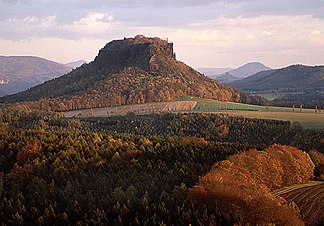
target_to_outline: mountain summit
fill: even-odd
[[[52,80],[21,93],[0,99],[0,102],[6,102],[29,101],[29,104],[42,109],[61,110],[65,110],[123,105],[128,104],[152,102],[164,101],[168,101],[178,96],[185,96],[189,95],[204,98],[209,98],[226,101],[234,101],[238,102],[242,99],[247,100],[246,96],[241,94],[230,86],[225,86],[206,77],[185,64],[176,60],[175,54],[173,50],[173,44],[159,38],[149,38],[139,35],[133,38],[126,38],[109,42],[104,48],[100,50],[98,55],[93,62],[86,64],[59,78]]]
[[[100,69],[105,68],[109,70],[118,71],[124,68],[131,67],[136,67],[140,68],[144,70],[153,72],[159,70],[159,66],[158,62],[159,58],[168,59],[175,59],[175,55],[173,51],[173,43],[169,43],[165,40],[158,38],[148,38],[142,35],[138,35],[134,38],[130,38],[122,40],[116,40],[109,43],[102,49],[100,50],[98,55],[95,59],[94,62]]]
[[[248,77],[259,72],[264,71],[271,70],[271,68],[266,66],[263,64],[259,62],[252,62],[245,64],[238,68],[232,70],[227,73],[229,73],[234,76],[236,77],[243,78]]]
[[[252,75],[260,72],[263,71],[271,70],[272,69],[259,62],[252,62],[245,64],[235,69],[227,71],[227,72],[219,74],[210,77],[221,82],[222,83],[228,83],[233,81],[242,79],[248,77]]]

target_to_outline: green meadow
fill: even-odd
[[[287,108],[283,107],[265,106],[261,106],[230,102],[224,102],[215,100],[207,99],[201,99],[193,97],[182,97],[178,100],[189,100],[198,101],[194,109],[195,112],[217,112],[226,113],[233,116],[239,116],[251,118],[268,119],[290,121],[293,123],[298,123],[305,128],[316,129],[324,129],[324,114],[323,110],[317,110],[315,114],[315,109],[307,109],[296,107]]]

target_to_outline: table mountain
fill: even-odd
[[[5,102],[28,101],[30,105],[44,109],[61,110],[65,110],[123,105],[130,104],[151,102],[168,101],[177,96],[185,96],[189,95],[204,98],[211,98],[226,101],[239,101],[243,99],[246,101],[252,101],[244,94],[242,95],[231,87],[220,84],[218,82],[208,78],[180,61],[176,60],[176,56],[173,50],[173,44],[159,38],[149,38],[139,35],[133,38],[127,38],[110,42],[103,48],[99,52],[96,58],[90,64],[84,64],[80,67],[65,75],[15,95],[10,96],[0,99],[0,102]]]

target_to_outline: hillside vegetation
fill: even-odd
[[[313,67],[301,65],[293,65],[288,67],[280,69],[265,71],[255,74],[245,79],[233,82],[232,85],[237,88],[243,91],[275,91],[273,90],[282,91],[297,91],[310,89],[321,88],[324,86],[324,82],[323,78],[324,74],[324,66],[315,66]]]
[[[313,67],[301,65],[294,65],[280,69],[261,72],[239,81],[232,82],[231,84],[242,91],[248,93],[252,93],[259,96],[268,97],[273,100],[275,105],[282,106],[287,106],[291,107],[293,104],[297,106],[302,105],[309,108],[323,108],[324,106],[324,66],[317,66]]]

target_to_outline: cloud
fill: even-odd
[[[86,15],[91,12],[104,12],[112,16],[118,21],[124,24],[128,24],[138,26],[166,26],[170,27],[177,26],[184,26],[190,23],[201,22],[205,20],[215,19],[223,16],[234,18],[241,16],[248,17],[256,17],[264,15],[310,15],[324,19],[323,10],[324,12],[324,2],[321,0],[292,0],[273,0],[269,1],[259,0],[182,0],[175,1],[171,0],[109,0],[105,1],[99,0],[71,0],[67,1],[59,0],[0,0],[0,19],[4,20],[10,18],[23,18],[34,15],[40,18],[44,18],[48,16],[56,16],[57,23],[64,25],[77,21]]]
[[[250,60],[264,60],[274,65],[286,64],[283,57],[288,58],[292,61],[302,61],[303,57],[311,62],[318,62],[324,58],[324,40],[324,0],[273,0],[269,1],[259,0],[134,0],[67,0],[0,0],[0,54],[4,54],[5,44],[10,43],[14,50],[21,42],[25,48],[37,49],[34,45],[29,45],[25,43],[41,43],[45,45],[45,39],[53,46],[56,39],[60,46],[64,39],[69,43],[74,42],[83,43],[90,48],[99,47],[93,44],[97,39],[101,43],[118,38],[134,36],[139,33],[150,36],[168,37],[174,42],[178,57],[194,66],[222,65],[227,66],[235,66]],[[47,51],[56,51],[55,47]],[[91,50],[96,53],[99,49]],[[234,62],[237,65],[228,64]]]
[[[114,20],[112,16],[106,13],[100,12],[91,12],[79,19],[70,23],[63,24],[59,24],[56,16],[49,16],[42,18],[35,15],[29,16],[22,18],[11,18],[6,20],[0,21],[0,37],[4,39],[13,40],[20,40],[36,38],[41,38],[56,37],[70,39],[97,38],[105,37],[110,31],[118,26],[118,22]]]
[[[216,65],[230,66],[234,67],[245,63],[249,61],[254,61],[259,60],[265,62],[274,67],[283,66],[294,63],[315,64],[323,64],[324,54],[324,21],[310,16],[264,16],[253,18],[240,17],[236,18],[231,18],[223,17],[218,19],[207,21],[201,25],[194,24],[188,27],[179,29],[147,28],[145,29],[148,34],[153,35],[158,32],[162,34],[162,37],[167,37],[175,43],[178,58],[196,67],[201,66]],[[229,62],[234,63],[233,65],[229,65]]]
[[[12,40],[18,40],[35,37],[40,37],[49,35],[53,35],[52,30],[53,26],[55,23],[55,16],[49,16],[44,18],[40,18],[34,15],[30,15],[32,16],[27,16],[23,18],[11,18],[4,20],[0,21],[0,33],[1,33],[0,37],[5,39]]]
[[[86,38],[101,38],[105,37],[110,30],[117,26],[118,26],[118,22],[115,21],[113,17],[105,13],[100,12],[92,12],[87,15],[79,20],[75,21],[71,24],[67,24],[63,26],[65,33],[70,33],[74,39],[75,38],[79,37]]]

